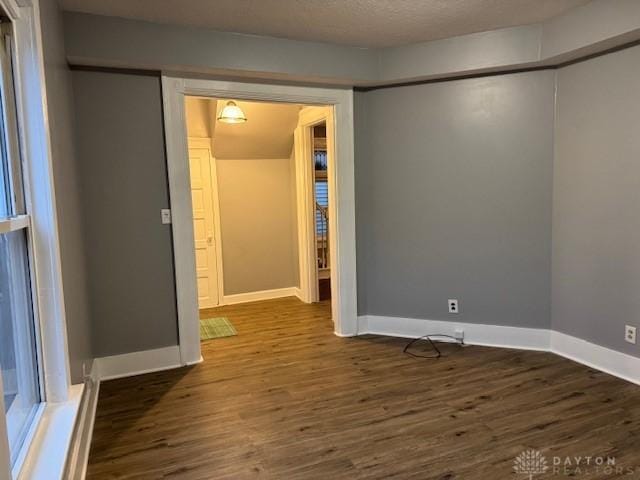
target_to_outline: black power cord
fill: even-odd
[[[449,335],[439,334],[429,334],[412,340],[403,348],[403,353],[416,358],[432,358],[437,359],[442,357],[442,353],[431,338],[432,337],[448,338],[453,340],[456,342],[446,342],[449,343],[454,343],[460,346],[465,346],[463,340],[454,337]],[[412,353],[409,349],[416,343],[425,339],[428,341],[432,348],[435,352],[435,355],[420,355]]]

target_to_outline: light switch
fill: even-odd
[[[171,224],[171,210],[169,209],[161,209],[161,218],[162,224]]]

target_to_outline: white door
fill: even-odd
[[[212,157],[210,148],[202,141],[193,141],[189,140],[189,155],[193,213],[198,294],[199,308],[210,308],[219,305],[217,264],[215,231],[214,227],[213,190],[211,170]]]

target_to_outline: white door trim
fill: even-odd
[[[296,178],[297,218],[300,290],[302,301],[310,303],[319,301],[317,258],[317,243],[315,218],[314,173],[312,166],[313,140],[310,128],[324,121],[330,123],[331,112],[327,112],[327,107],[305,107],[300,111],[298,125],[294,133],[294,143]],[[334,167],[330,167],[328,171],[329,190],[335,182],[335,177],[330,174]],[[328,163],[333,164],[334,158],[332,151]],[[330,200],[329,205],[330,217],[332,213]]]
[[[184,95],[179,93],[184,89],[184,80],[162,77],[163,102],[170,198],[170,205],[172,213],[172,237],[174,249],[174,268],[176,283],[176,293],[180,350],[180,361],[183,366],[201,361],[199,340],[197,280],[195,257],[191,191],[185,112]]]
[[[171,203],[180,346],[180,357],[183,364],[195,363],[201,360],[199,332],[193,228],[184,101],[185,95],[218,98],[234,98],[248,100],[295,103],[334,106],[334,126],[336,160],[333,174],[335,187],[331,216],[335,225],[331,253],[332,289],[332,315],[337,336],[351,336],[357,334],[356,248],[355,237],[354,147],[353,132],[353,94],[352,90],[265,84],[178,78],[163,75],[162,81],[168,169]]]

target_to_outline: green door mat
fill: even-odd
[[[237,332],[229,320],[225,317],[219,317],[215,318],[212,318],[200,320],[200,336],[201,340],[206,340],[216,338],[228,337],[237,335]]]

